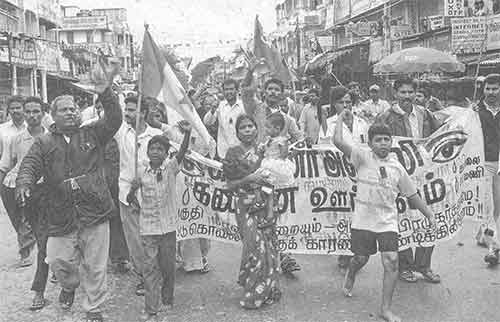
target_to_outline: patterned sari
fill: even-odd
[[[274,200],[274,193],[264,199],[263,205],[257,205],[256,202],[260,193],[260,186],[256,184],[249,184],[234,191],[237,195],[237,212],[236,217],[243,244],[242,254],[238,284],[244,287],[244,294],[240,302],[241,306],[248,309],[255,309],[260,307],[264,304],[270,304],[279,300],[281,296],[279,288],[279,258],[277,248],[276,223],[277,215],[273,208]],[[237,180],[245,177],[254,172],[260,165],[260,159],[254,148],[247,150],[241,146],[229,149],[223,162],[224,173],[227,180]]]

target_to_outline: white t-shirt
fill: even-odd
[[[350,159],[357,171],[357,194],[355,200],[355,210],[352,217],[351,227],[355,229],[368,230],[374,232],[399,232],[398,223],[398,213],[395,200],[400,192],[404,197],[409,197],[417,193],[417,189],[409,177],[406,171],[396,158],[392,153],[384,159],[379,158],[369,149],[362,149],[354,147],[352,150]]]

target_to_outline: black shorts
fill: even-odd
[[[379,233],[366,230],[351,229],[351,251],[356,255],[366,256],[373,255],[377,253],[377,243],[378,245],[378,251],[383,252],[398,252],[398,233],[394,232],[383,232]]]

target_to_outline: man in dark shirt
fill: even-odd
[[[105,79],[95,87],[104,108],[105,117],[92,124],[81,127],[81,119],[78,107],[72,96],[65,95],[57,97],[52,103],[51,112],[54,122],[49,133],[36,138],[28,153],[22,161],[16,181],[16,196],[22,207],[25,205],[36,182],[43,176],[47,194],[45,199],[48,207],[48,222],[47,261],[62,287],[59,299],[62,309],[70,309],[73,303],[76,289],[81,281],[85,294],[82,305],[87,314],[86,321],[102,322],[100,307],[105,301],[107,290],[107,276],[106,271],[109,252],[108,244],[110,239],[109,220],[116,210],[104,174],[104,157],[105,147],[120,127],[122,120],[121,108],[117,98],[110,88],[113,79],[119,71],[119,63],[106,64],[102,61]]]

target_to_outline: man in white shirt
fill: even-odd
[[[135,272],[139,275],[140,281],[136,288],[136,294],[141,296],[144,295],[143,271],[144,253],[139,233],[139,210],[127,201],[127,195],[130,190],[131,184],[136,175],[135,166],[135,134],[137,130],[138,136],[138,165],[147,162],[147,145],[149,141],[153,136],[162,134],[163,132],[148,125],[145,120],[147,118],[149,106],[144,99],[141,103],[141,110],[137,112],[138,99],[134,96],[125,98],[124,122],[115,137],[118,143],[120,154],[119,196],[120,215],[131,261]],[[136,130],[136,121],[137,113],[140,113],[138,127]]]
[[[366,101],[364,102],[364,106],[365,112],[372,115],[373,117],[385,111],[390,108],[390,106],[388,102],[382,99],[380,99],[380,87],[375,84],[369,87],[369,94],[370,98]]]
[[[23,213],[17,206],[14,195],[14,188],[10,187],[4,187],[1,191],[1,196],[3,204],[9,216],[17,234],[20,258],[18,265],[20,267],[30,266],[32,262],[30,258],[30,254],[35,244],[35,238],[28,222]],[[27,129],[23,111],[24,99],[20,96],[12,96],[7,103],[7,112],[12,119],[0,125],[0,156],[8,152],[9,146],[9,142],[15,137]]]
[[[0,157],[1,155],[5,144],[11,137],[15,136],[24,131],[27,127],[24,119],[23,108],[24,99],[20,96],[12,96],[7,103],[7,115],[10,116],[10,120],[0,125]]]
[[[242,101],[238,97],[239,85],[237,81],[233,79],[226,79],[223,84],[224,100],[221,101],[217,109],[212,109],[205,114],[203,121],[206,126],[211,126],[218,121],[217,147],[217,153],[219,158],[223,159],[225,156],[228,149],[239,144],[240,143],[236,135],[235,124],[237,117],[245,113]]]

